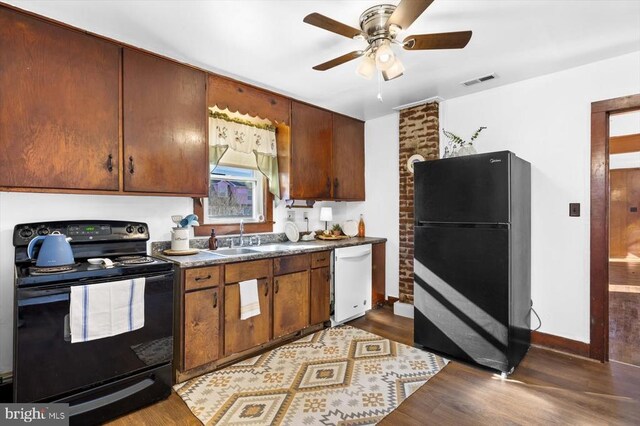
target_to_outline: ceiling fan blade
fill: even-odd
[[[431,4],[435,0],[402,0],[398,5],[386,23],[387,29],[391,24],[396,25],[404,29],[408,28]]]
[[[430,34],[408,35],[403,42],[404,49],[409,50],[451,49],[455,49],[464,48],[468,43],[472,35],[472,31],[462,31],[458,32],[438,33]]]
[[[324,63],[314,66],[313,69],[320,71],[325,71],[334,67],[342,64],[357,58],[363,55],[365,51],[354,51],[338,57]]]
[[[349,38],[352,38],[363,33],[362,31],[327,17],[318,13],[311,13],[304,18],[303,22]]]

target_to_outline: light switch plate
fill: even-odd
[[[569,206],[569,216],[572,217],[579,217],[580,215],[580,203],[570,203]]]

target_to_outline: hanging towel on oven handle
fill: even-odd
[[[71,343],[79,343],[117,335],[139,329],[144,326],[144,306],[145,278],[132,279],[71,287],[70,306],[70,315]]]

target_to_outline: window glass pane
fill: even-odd
[[[213,178],[212,177],[209,190],[209,216],[213,218],[222,217],[242,219],[243,218],[248,219],[253,217],[254,210],[253,205],[253,195],[256,182],[254,181],[227,180]]]
[[[237,223],[241,220],[248,222],[259,222],[264,220],[263,211],[263,196],[265,180],[259,170],[243,167],[238,167],[227,164],[220,164],[211,172],[208,198],[206,202],[206,213],[205,223]]]

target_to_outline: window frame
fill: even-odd
[[[236,169],[250,170],[254,176],[249,177],[234,175],[228,175],[214,174],[215,169],[210,172],[209,177],[209,189],[211,185],[211,180],[217,177],[221,180],[251,182],[256,182],[255,194],[258,199],[258,203],[252,203],[254,211],[251,218],[242,218],[234,219],[230,217],[220,219],[213,222],[206,222],[211,219],[208,215],[208,203],[204,201],[203,210],[203,216],[198,216],[200,219],[200,223],[213,226],[237,223],[239,224],[240,220],[244,220],[245,225],[251,223],[262,223],[266,219],[266,214],[264,204],[264,189],[267,185],[267,178],[256,168],[252,168],[227,164],[219,164],[218,167],[224,167]],[[263,221],[255,220],[258,215],[263,216]],[[262,192],[259,191],[258,185],[262,186]],[[256,210],[262,210],[257,213]]]
[[[263,185],[263,202],[264,222],[248,222],[244,224],[244,233],[254,233],[273,232],[273,206],[274,196],[268,191],[268,185]],[[226,223],[206,224],[202,223],[200,226],[194,227],[194,232],[195,236],[210,236],[212,228],[216,230],[216,235],[228,235],[240,233],[240,227],[239,223]],[[204,217],[206,207],[204,202],[204,198],[193,198],[194,213],[200,218]]]

